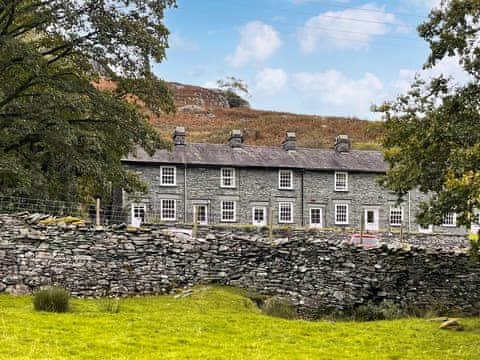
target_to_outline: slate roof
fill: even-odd
[[[172,151],[166,150],[158,150],[153,156],[149,156],[141,147],[137,148],[136,154],[131,154],[121,161],[129,163],[172,164],[203,165],[243,167],[284,168],[318,170],[344,170],[362,172],[384,173],[387,169],[382,153],[377,151],[352,150],[348,152],[340,153],[332,149],[298,148],[294,151],[287,151],[280,147],[269,147],[244,145],[240,148],[232,148],[227,144],[188,143],[184,146],[177,146]]]

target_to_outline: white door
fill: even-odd
[[[364,218],[365,226],[365,230],[368,231],[378,231],[379,229],[379,213],[378,209],[365,209]]]
[[[322,208],[311,208],[310,211],[310,226],[313,227],[319,228],[323,227],[323,223]]]
[[[142,204],[132,204],[131,209],[131,225],[135,227],[140,227],[142,223],[144,223],[145,222],[146,206]]]
[[[197,224],[202,225],[206,225],[208,224],[208,220],[207,205],[198,205],[194,206],[194,216],[196,220]]]
[[[266,213],[266,208],[264,207],[253,207],[252,210],[252,224],[256,226],[264,226],[267,224]]]

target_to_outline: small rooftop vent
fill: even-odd
[[[334,147],[337,152],[349,152],[351,148],[351,143],[349,138],[348,135],[338,135],[336,138]]]
[[[173,135],[173,142],[175,146],[179,146],[185,145],[185,128],[183,127],[176,127],[174,132]]]
[[[297,146],[296,139],[296,133],[294,132],[287,132],[284,141],[282,142],[282,146],[284,150],[288,151],[292,151],[296,150]]]
[[[243,142],[243,135],[242,131],[238,130],[233,130],[230,132],[229,141],[229,145],[233,148],[239,148],[242,146]]]

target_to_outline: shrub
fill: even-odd
[[[98,305],[99,311],[107,313],[119,313],[120,311],[120,302],[118,299],[110,298],[104,298],[100,300],[99,299]]]
[[[51,287],[38,291],[34,296],[33,301],[34,309],[37,311],[42,311],[62,313],[69,311],[69,305],[70,295],[68,291],[60,287]]]
[[[386,300],[379,304],[375,304],[371,302],[359,306],[353,310],[353,319],[359,321],[391,320],[400,318],[403,314],[399,307],[392,302],[387,300]]]
[[[294,319],[298,318],[298,314],[294,306],[290,300],[275,296],[269,298],[264,301],[261,308],[264,313],[271,316],[278,317],[286,319]]]
[[[233,91],[229,90],[228,90],[224,92],[224,94],[231,108],[246,107],[250,107],[250,105],[248,101],[244,99]]]

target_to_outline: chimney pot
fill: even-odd
[[[230,132],[229,141],[229,145],[233,148],[239,148],[242,146],[243,140],[243,135],[242,131],[238,130],[233,130]]]
[[[338,135],[336,138],[334,147],[337,152],[349,152],[351,148],[351,143],[349,138],[348,135]]]
[[[173,141],[175,146],[180,146],[185,145],[185,128],[183,127],[176,127],[173,136]]]
[[[296,133],[294,132],[287,132],[286,136],[282,144],[283,149],[287,151],[292,151],[296,150],[297,146],[296,141]]]

